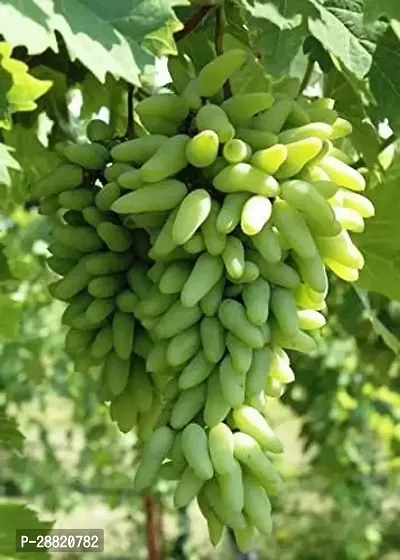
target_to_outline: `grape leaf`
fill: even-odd
[[[359,78],[363,78],[371,68],[372,56],[366,44],[362,39],[363,19],[363,0],[353,0],[349,2],[345,0],[329,0],[322,2],[318,0],[310,0],[318,15],[317,17],[309,17],[308,23],[310,31],[314,37],[318,39],[326,49],[338,58],[346,68]]]
[[[363,305],[365,309],[366,314],[374,330],[378,336],[380,336],[385,343],[394,353],[398,353],[400,350],[400,342],[396,336],[387,328],[377,316],[376,312],[373,308],[369,299],[368,293],[356,287],[355,286],[355,290]]]
[[[250,0],[252,1],[244,0],[244,6],[251,16],[258,19],[263,19],[269,21],[282,30],[286,29],[289,30],[301,24],[304,12],[307,7],[303,0]]]
[[[371,291],[379,292],[394,300],[400,300],[400,232],[398,224],[398,206],[399,192],[398,188],[399,178],[383,183],[368,194],[376,208],[376,216],[368,220],[365,232],[354,237],[356,243],[365,256],[365,266],[361,272],[358,284],[361,288]]]
[[[27,560],[33,560],[49,558],[49,554],[45,551],[29,552],[25,551],[21,552],[16,552],[15,548],[15,533],[17,529],[32,529],[39,530],[45,534],[51,530],[53,522],[49,522],[39,521],[37,514],[25,505],[20,503],[8,502],[0,502],[0,517],[2,521],[0,527],[0,558],[19,558]]]
[[[22,452],[23,446],[24,437],[19,430],[17,424],[14,419],[12,419],[6,416],[4,409],[0,408],[0,449],[3,448],[14,451]]]
[[[28,66],[21,61],[11,58],[12,47],[4,42],[0,42],[0,78],[4,80],[6,85],[1,86],[0,95],[6,98],[1,101],[0,127],[7,129],[11,129],[11,114],[22,111],[33,111],[37,106],[35,100],[42,96],[51,87],[52,82],[48,80],[39,80],[28,73]]]
[[[378,19],[383,15],[385,15],[389,18],[400,20],[400,3],[396,0],[379,0],[379,2],[375,0],[365,0],[365,9],[364,13],[366,21],[374,21]]]
[[[14,149],[4,144],[0,143],[0,185],[11,186],[11,179],[9,169],[12,169],[18,172],[21,168],[17,160],[12,156],[10,152],[14,152]]]
[[[153,64],[154,58],[149,52],[140,46],[134,32],[138,28],[139,38],[145,30],[149,31],[152,25],[159,26],[161,11],[157,10],[157,4],[162,7],[167,1],[150,2],[142,0],[139,7],[146,5],[149,10],[154,9],[154,13],[159,15],[154,19],[149,15],[149,25],[144,26],[142,16],[138,20],[132,15],[134,11],[132,7],[138,6],[137,2],[124,0],[111,2],[88,0],[69,0],[65,2],[61,0],[49,0],[38,5],[32,0],[26,0],[22,3],[15,4],[14,0],[3,0],[0,4],[0,32],[12,46],[24,45],[30,54],[39,54],[48,48],[58,53],[58,48],[55,32],[60,32],[72,61],[77,59],[93,73],[103,83],[108,72],[139,86],[139,75],[144,66]],[[124,29],[124,33],[119,32],[120,27]]]
[[[59,164],[61,160],[59,156],[54,152],[50,150],[40,142],[38,137],[36,127],[26,128],[18,124],[13,126],[13,130],[4,132],[4,138],[8,145],[13,147],[16,151],[23,173],[13,173],[12,178],[12,193],[13,197],[16,202],[24,203],[24,199],[28,196],[30,186],[40,178],[47,174]]]
[[[142,45],[147,48],[157,56],[177,55],[177,47],[174,38],[174,33],[175,33],[183,28],[182,22],[175,16],[169,19],[164,26],[148,34],[142,42]]]

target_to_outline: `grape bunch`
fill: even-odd
[[[145,445],[133,485],[138,492],[152,485],[158,477],[177,481],[174,499],[176,507],[184,507],[196,498],[214,545],[218,544],[225,526],[232,528],[243,552],[250,547],[254,530],[268,536],[272,530],[270,498],[279,494],[283,485],[272,458],[284,450],[266,416],[270,398],[279,398],[294,378],[287,350],[309,353],[316,348],[315,332],[325,324],[325,300],[328,289],[327,268],[344,280],[356,281],[364,260],[348,232],[362,232],[365,219],[375,214],[372,203],[361,194],[367,181],[338,146],[351,132],[351,124],[338,116],[332,99],[296,99],[264,92],[237,94],[225,99],[221,92],[228,79],[247,62],[248,53],[234,49],[214,59],[196,76],[189,75],[179,59],[171,59],[169,66],[173,81],[169,92],[155,94],[137,103],[134,109],[142,125],[136,138],[116,143],[107,124],[97,120],[88,124],[88,144],[65,143],[57,147],[65,162],[35,185],[34,192],[40,199],[40,212],[61,217],[53,230],[48,265],[60,278],[50,286],[51,295],[68,303],[61,321],[69,327],[65,345],[79,372],[98,368],[101,400],[109,404],[110,415],[124,433],[134,429]]]

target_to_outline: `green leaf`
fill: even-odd
[[[20,303],[14,300],[8,295],[4,294],[0,294],[0,340],[15,340],[18,336],[22,312]]]
[[[249,57],[247,62],[244,67],[234,74],[230,80],[233,93],[238,94],[247,93],[257,91],[268,91],[271,85],[269,77],[266,74],[265,70],[262,65],[257,62],[253,57]],[[250,51],[250,49],[235,37],[227,33],[224,38],[224,50],[227,51],[231,49],[239,48]]]
[[[16,4],[14,0],[3,0],[0,5],[0,32],[12,46],[24,45],[30,54],[39,54],[48,48],[58,53],[55,31],[60,33],[65,42],[71,60],[77,59],[95,75],[103,83],[108,72],[118,78],[122,78],[139,86],[139,74],[146,66],[154,63],[154,57],[139,45],[138,41],[146,30],[150,30],[152,25],[159,26],[160,16],[164,11],[166,0],[132,2],[100,2],[93,0],[55,0],[39,3],[29,0]],[[143,23],[146,10],[153,11],[156,15],[154,19],[149,15],[149,25]],[[138,18],[134,16],[136,7],[139,7]],[[123,33],[118,29],[123,27]]]
[[[365,265],[360,275],[358,286],[364,289],[381,293],[394,300],[400,300],[400,235],[398,211],[399,191],[399,176],[395,179],[387,181],[367,194],[375,206],[376,216],[368,220],[365,232],[354,237],[357,245],[363,253],[365,260]]]
[[[11,179],[9,169],[12,169],[19,172],[21,168],[17,160],[12,156],[10,152],[14,152],[14,149],[4,144],[0,143],[0,185],[11,186]]]
[[[391,19],[395,19],[400,20],[400,3],[396,0],[365,0],[365,11],[364,13],[366,21],[375,21],[384,15]]]
[[[46,522],[40,521],[36,513],[25,505],[20,503],[6,502],[0,502],[0,517],[2,521],[0,527],[0,557],[5,558],[18,558],[28,560],[32,560],[49,558],[49,554],[46,551],[42,552],[16,552],[15,547],[15,533],[17,529],[33,529],[43,531],[44,535],[52,529],[53,522]]]
[[[294,28],[302,23],[305,4],[303,0],[257,0],[253,1],[243,0],[244,7],[253,18],[267,20],[282,30],[289,30]]]
[[[23,448],[24,437],[19,430],[17,424],[14,419],[9,418],[5,413],[4,409],[0,408],[0,449],[5,448],[9,450],[14,451],[22,452]]]
[[[389,118],[391,127],[396,133],[400,133],[400,42],[390,27],[388,27],[385,32],[378,38],[374,54],[372,67],[368,75],[371,90],[376,100],[376,113],[380,119]]]
[[[23,173],[12,173],[12,194],[15,201],[23,203],[29,193],[29,190],[32,184],[55,168],[61,161],[60,157],[54,152],[50,150],[39,141],[36,127],[26,128],[20,125],[14,125],[13,130],[4,132],[4,138],[8,145],[12,147],[16,151]]]
[[[111,2],[107,0],[80,0],[85,5],[102,19],[121,32],[126,37],[138,42],[148,34],[160,28],[167,23],[173,14],[169,0],[120,0]]]
[[[183,26],[179,19],[175,16],[172,16],[164,26],[148,34],[144,39],[142,43],[143,46],[152,52],[157,56],[177,55],[177,47],[174,38],[174,33],[180,30]]]
[[[28,73],[29,67],[21,61],[11,58],[12,48],[6,43],[0,41],[0,64],[4,78],[4,73],[9,73],[9,79],[5,80],[8,86],[11,79],[11,84],[5,95],[8,106],[6,110],[6,117],[5,121],[0,120],[0,127],[9,129],[11,125],[11,121],[10,117],[14,113],[22,111],[33,111],[37,106],[35,100],[45,94],[52,85],[52,81],[39,80],[32,76]],[[4,101],[1,104],[4,109]]]
[[[380,336],[385,343],[393,352],[398,353],[400,350],[400,342],[396,336],[378,319],[374,310],[371,305],[368,295],[368,293],[363,290],[359,289],[355,286],[355,290],[361,301],[365,309],[367,316],[370,321],[373,328],[377,335]]]

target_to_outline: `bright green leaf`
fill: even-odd
[[[304,9],[306,5],[304,0],[250,0],[252,1],[244,0],[244,6],[252,17],[269,21],[282,30],[287,29],[287,30],[292,29],[301,24],[303,17]]]
[[[11,58],[11,47],[6,43],[0,41],[0,60],[1,78],[6,78],[7,90],[4,92],[3,86],[0,95],[5,95],[5,101],[0,101],[2,109],[1,111],[6,120],[1,119],[0,113],[0,126],[9,130],[11,122],[10,118],[13,113],[24,111],[32,111],[37,107],[36,100],[47,92],[53,82],[46,80],[39,80],[32,76],[28,72],[29,68],[26,64],[18,60]]]

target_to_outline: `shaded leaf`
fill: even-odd
[[[365,232],[354,237],[357,245],[361,250],[365,258],[365,265],[360,275],[358,286],[364,289],[382,293],[391,299],[400,300],[400,229],[398,224],[399,178],[388,181],[376,188],[368,195],[374,204],[376,211],[376,216],[368,220]]]
[[[6,502],[0,502],[0,517],[2,521],[0,527],[0,557],[11,558],[20,558],[28,560],[32,560],[45,558],[49,558],[49,554],[45,551],[29,552],[16,552],[15,547],[15,533],[17,529],[33,529],[42,531],[45,534],[51,530],[53,522],[46,522],[40,521],[36,513],[25,505],[20,503]]]
[[[21,168],[18,162],[10,153],[15,151],[14,149],[4,144],[0,143],[0,185],[11,186],[11,179],[9,169],[12,169],[18,172]]]
[[[18,428],[17,424],[13,418],[6,416],[5,411],[0,407],[0,449],[5,448],[9,450],[14,451],[22,452],[23,447],[24,437]]]

